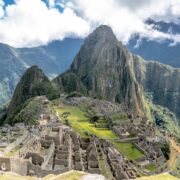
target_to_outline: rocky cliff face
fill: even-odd
[[[171,66],[161,64],[161,63],[151,61],[149,62],[145,61],[141,58],[138,56],[134,56],[134,69],[136,76],[136,78],[141,85],[143,86],[144,90],[144,91],[152,93],[153,101],[154,103],[168,108],[176,114],[179,119],[180,119],[180,69],[169,67]]]
[[[69,71],[55,79],[54,82],[57,82],[64,78],[67,74],[72,73],[76,75],[80,80],[83,85],[86,89],[89,96],[114,102],[124,103],[134,112],[139,114],[143,114],[143,96],[140,87],[136,81],[132,66],[132,55],[128,51],[116,38],[110,27],[106,26],[100,26],[86,39],[84,44],[75,58],[73,62]],[[59,89],[63,91],[63,88]]]
[[[27,70],[21,79],[16,88],[14,94],[10,103],[7,110],[7,114],[5,118],[6,120],[6,122],[11,122],[11,119],[15,117],[16,114],[20,111],[22,106],[23,106],[23,103],[30,98],[37,96],[44,95],[48,96],[49,99],[53,99],[58,97],[58,95],[56,91],[51,84],[51,83],[47,77],[44,74],[41,69],[40,70],[37,66],[33,66]]]

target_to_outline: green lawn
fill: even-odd
[[[71,126],[76,132],[80,133],[81,136],[86,137],[85,131],[86,132],[90,132],[92,134],[96,135],[97,137],[111,139],[117,138],[116,134],[111,131],[112,130],[106,129],[99,129],[95,127],[95,125],[90,123],[88,118],[85,115],[86,113],[78,107],[76,106],[63,106],[65,107],[57,108],[56,107],[56,111],[60,113],[61,116],[64,112],[70,112],[70,114],[68,118]],[[62,116],[61,117],[62,119]]]
[[[147,170],[152,171],[156,171],[157,170],[157,166],[154,164],[151,163],[147,165],[146,168]]]
[[[139,151],[136,147],[134,147],[132,143],[126,143],[112,142],[115,147],[125,156],[126,156],[128,160],[137,160],[139,158],[143,157],[144,155],[143,153]]]
[[[109,166],[108,168],[104,160],[99,160],[99,164],[102,175],[106,177],[108,179],[112,179],[111,170],[110,172]]]
[[[162,174],[156,175],[145,177],[137,178],[137,180],[179,180],[179,179],[167,173]]]

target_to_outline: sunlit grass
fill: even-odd
[[[65,112],[70,112],[70,114],[68,118],[71,126],[74,130],[80,134],[81,136],[86,137],[86,133],[84,132],[88,132],[97,136],[97,137],[111,139],[117,138],[116,134],[111,131],[112,130],[106,129],[100,129],[96,128],[94,124],[90,123],[89,118],[85,116],[85,112],[78,107],[76,106],[63,106],[65,107],[57,108],[56,107],[56,111],[60,113],[62,119],[62,114]]]
[[[146,168],[147,170],[152,171],[156,171],[157,170],[157,166],[154,164],[151,163],[147,165]]]
[[[128,158],[126,159],[132,160],[136,160],[144,156],[145,155],[134,146],[133,145],[132,143],[126,143],[116,142],[112,142],[115,147],[125,156]]]
[[[177,178],[173,176],[172,176],[169,174],[166,173],[164,174],[157,175],[146,177],[137,178],[137,180],[179,180],[179,178]]]

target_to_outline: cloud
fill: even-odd
[[[141,38],[145,37],[151,40],[155,40],[159,41],[167,39],[172,40],[172,44],[179,43],[180,39],[178,34],[172,34],[171,32],[163,33],[152,25],[147,24],[146,21],[150,18],[156,21],[162,20],[168,22],[180,23],[179,17],[180,15],[180,0],[171,0],[167,1],[163,0],[135,0],[137,1],[129,0],[47,0],[44,2],[40,0],[16,0],[15,4],[7,6],[3,9],[3,1],[0,0],[0,38],[1,42],[9,44],[16,47],[27,47],[36,46],[47,43],[53,40],[60,40],[66,37],[85,37],[98,26],[102,24],[106,24],[112,27],[119,40],[123,41],[124,43],[128,43],[129,39],[135,34],[138,34]],[[58,10],[61,9],[61,12]]]
[[[56,8],[48,8],[45,3],[40,0],[17,0],[15,5],[11,5],[6,7],[6,16],[0,20],[0,38],[1,42],[9,44],[16,47],[28,47],[35,46],[48,43],[50,41],[57,39],[63,39],[64,37],[73,36],[84,37],[88,34],[89,30],[89,26],[87,22],[83,19],[75,14],[73,10],[67,7],[66,6],[64,10],[61,14]]]
[[[92,1],[86,0],[73,0],[73,6],[74,11],[78,13],[82,17],[88,21],[92,26],[96,26],[100,24],[106,24],[111,26],[119,39],[126,43],[127,43],[133,34],[138,34],[142,37],[146,37],[150,39],[160,40],[161,39],[166,39],[175,38],[170,35],[162,32],[155,28],[151,25],[146,24],[146,21],[151,18],[157,21],[165,19],[166,21],[180,23],[178,18],[180,14],[180,0],[163,1],[165,0],[138,0],[134,1],[130,0],[97,0],[90,0]]]
[[[3,11],[4,2],[1,0],[0,1],[0,17],[1,19],[4,15],[4,9]]]

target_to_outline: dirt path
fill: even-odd
[[[180,156],[180,147],[176,142],[174,138],[168,137],[167,136],[168,143],[169,141],[170,149],[170,158],[168,162],[169,168],[172,169],[175,163],[178,156]]]

